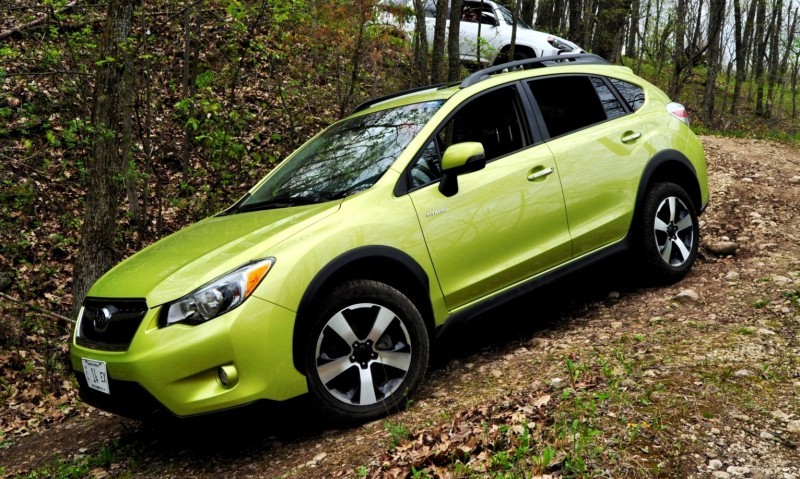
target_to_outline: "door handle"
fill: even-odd
[[[620,140],[624,143],[629,143],[641,137],[643,135],[639,132],[627,132]]]
[[[535,181],[542,178],[546,177],[554,172],[554,167],[548,167],[543,169],[536,171],[532,173],[527,176],[528,181]]]

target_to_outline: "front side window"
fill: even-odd
[[[491,5],[480,2],[464,2],[462,6],[462,14],[461,21],[469,23],[476,23],[480,22],[485,24],[494,25],[496,18]]]
[[[508,8],[499,5],[498,8],[502,17],[504,21],[507,25],[514,25],[514,20],[512,12]],[[528,29],[533,29],[521,19],[517,18],[517,26],[521,28]]]
[[[487,161],[491,161],[524,148],[530,144],[529,136],[519,96],[516,87],[512,86],[492,91],[470,101],[460,108],[456,114],[450,118],[424,149],[422,153],[410,171],[410,182],[412,187],[420,186],[439,179],[441,175],[441,155],[451,145],[463,142],[479,142],[483,145]]]
[[[315,203],[342,198],[367,189],[379,179],[440,107],[443,101],[429,101],[394,108],[356,117],[336,124],[299,150],[264,183],[237,207],[238,212]]]

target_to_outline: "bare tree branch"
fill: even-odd
[[[16,26],[0,33],[0,40],[15,34],[21,33],[46,21],[52,15],[48,13],[38,17],[30,22]],[[72,0],[56,13],[60,14],[63,13],[76,5],[78,0]]]

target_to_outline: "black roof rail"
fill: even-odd
[[[459,82],[452,82],[450,83],[441,83],[433,85],[427,85],[405,90],[366,101],[357,106],[350,114],[356,113],[366,109],[376,104],[395,98],[421,91],[432,89],[439,89],[455,85]]]
[[[596,54],[582,53],[570,53],[558,55],[548,56],[519,60],[492,66],[478,71],[465,78],[460,84],[460,88],[466,88],[488,78],[491,74],[508,70],[516,69],[537,68],[552,66],[566,65],[575,62],[593,64],[609,64],[611,63]]]

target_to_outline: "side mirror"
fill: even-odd
[[[464,142],[451,145],[446,150],[442,158],[442,176],[439,185],[439,190],[443,195],[448,197],[452,196],[458,192],[458,182],[457,178],[459,175],[477,171],[484,168],[486,164],[486,160],[484,148],[480,142]]]

